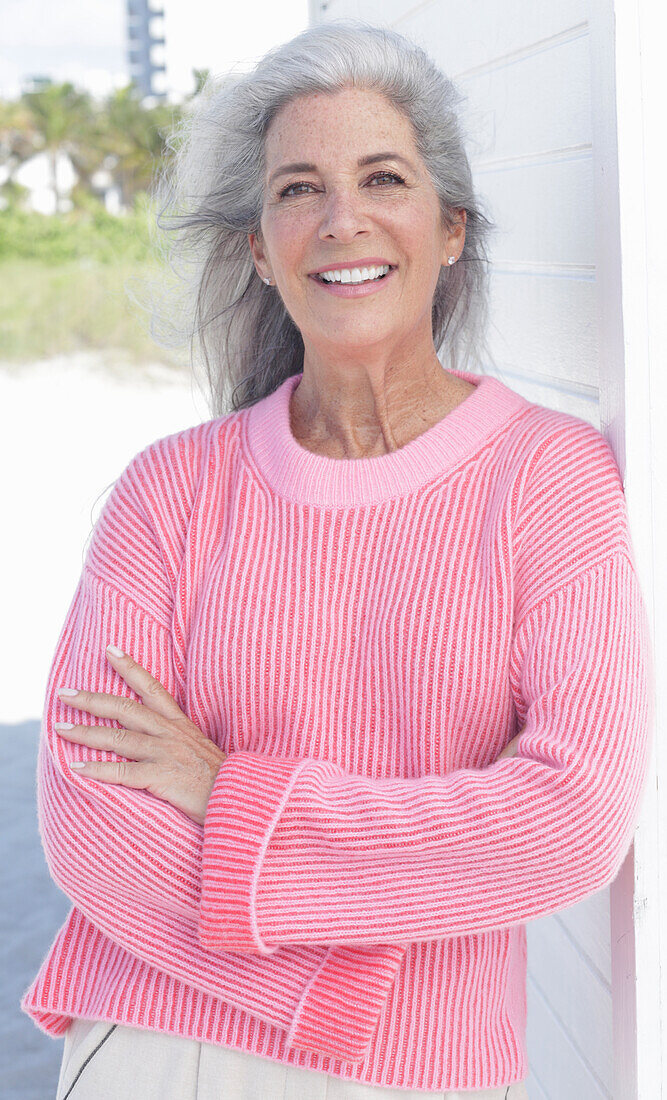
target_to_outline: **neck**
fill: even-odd
[[[290,399],[290,427],[295,439],[306,448],[331,457],[358,458],[395,451],[445,417],[475,386],[445,371],[432,344],[427,354],[390,365],[381,362],[358,364],[325,361],[320,356],[305,353],[303,376]]]

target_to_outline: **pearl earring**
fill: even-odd
[[[454,256],[450,256],[448,259],[448,264],[451,265],[456,262],[456,257]]]
[[[271,285],[271,281],[269,277],[264,277],[263,280],[264,281],[266,285]]]

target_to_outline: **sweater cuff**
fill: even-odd
[[[258,927],[255,903],[257,884],[266,848],[295,781],[309,762],[307,758],[295,759],[256,754],[243,750],[229,755],[221,765],[207,806],[203,830],[201,892],[197,933],[202,946],[207,950],[251,952],[272,956],[280,945],[270,947],[262,941]]]
[[[332,946],[317,972],[304,991],[286,1038],[287,1049],[293,1047],[351,1062],[363,1062],[377,1029],[382,1011],[388,999],[406,950],[405,944],[350,947]]]

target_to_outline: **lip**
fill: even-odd
[[[315,285],[322,289],[323,293],[349,298],[357,298],[379,293],[393,277],[397,269],[391,266],[389,272],[382,278],[376,281],[369,281],[357,284],[336,282],[328,283],[317,278],[314,274],[309,276]],[[329,267],[322,270],[331,270]]]
[[[390,261],[384,258],[374,257],[368,257],[352,261],[331,263],[309,272],[311,276],[320,274],[327,271],[360,268],[372,266],[385,266],[396,267]]]

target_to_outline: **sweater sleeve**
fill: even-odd
[[[105,657],[106,644],[116,643],[152,673],[183,707],[183,687],[172,629],[172,583],[168,561],[138,495],[146,485],[154,455],[141,453],[124,471],[108,498],[93,533],[83,570],[58,640],[47,683],[37,773],[38,818],[43,848],[51,877],[84,916],[115,943],[162,971],[252,1014],[267,1023],[290,1032],[290,1043],[352,1060],[362,1056],[404,953],[399,946],[359,948],[349,952],[306,944],[247,955],[203,945],[197,933],[201,886],[202,827],[169,803],[141,790],[87,778],[69,767],[71,759],[117,760],[118,754],[66,741],[54,730],[55,721],[66,720],[81,724],[118,726],[115,721],[81,713],[56,695],[62,685],[138,699]],[[341,974],[355,1005],[348,1032],[335,1035],[320,1022],[327,1009],[332,977]],[[363,1009],[356,999],[370,975],[372,984]]]
[[[544,447],[530,474],[515,523],[514,570],[518,616],[511,647],[510,680],[521,731],[517,756],[493,760],[487,766],[410,778],[371,778],[350,774],[334,763],[312,759],[291,763],[236,753],[224,761],[208,806],[203,843],[204,884],[199,924],[202,943],[248,950],[290,943],[329,944],[387,943],[467,935],[526,922],[566,908],[610,884],[617,874],[634,834],[649,762],[654,682],[649,624],[632,557],[620,476],[606,441],[587,425]],[[264,775],[279,766],[291,776],[279,799],[263,800]],[[245,856],[231,865],[231,847],[240,843]]]

